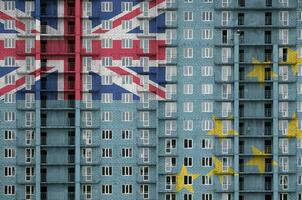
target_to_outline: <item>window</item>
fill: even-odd
[[[201,87],[201,93],[204,94],[213,94],[213,85],[211,84],[202,84]]]
[[[193,76],[193,66],[184,66],[183,69],[183,75],[186,76]]]
[[[83,44],[83,48],[87,51],[85,52],[92,52],[92,40],[87,38],[83,38],[82,40]]]
[[[202,66],[201,69],[201,76],[213,76],[213,67],[211,66]]]
[[[279,20],[282,26],[288,26],[289,24],[289,15],[288,11],[280,11],[279,14]]]
[[[226,11],[223,11],[221,15],[221,25],[224,26],[228,26],[229,25],[230,17],[231,17],[230,12]],[[239,19],[238,20],[239,22]]]
[[[203,193],[201,196],[201,200],[212,200],[212,194],[208,193]],[[223,200],[224,200],[224,199],[223,198]]]
[[[230,139],[222,139],[221,142],[221,150],[222,154],[226,154],[230,153],[232,147],[232,143]]]
[[[132,156],[132,148],[122,148],[122,157],[125,158],[131,158]]]
[[[205,40],[212,40],[213,38],[213,29],[202,29],[202,39]]]
[[[16,134],[14,130],[5,130],[4,133],[4,139],[7,140],[15,140],[16,138]]]
[[[185,11],[184,14],[184,21],[193,21],[193,12],[191,11]]]
[[[193,94],[193,84],[184,84],[183,87],[183,93],[186,94]]]
[[[283,190],[287,190],[288,189],[289,179],[288,175],[280,175],[279,178],[280,182],[279,182],[281,187],[282,187]],[[286,200],[285,198],[284,200]]]
[[[15,48],[15,38],[4,38],[4,48]]]
[[[148,127],[150,122],[149,121],[150,119],[149,112],[147,111],[143,112],[139,112],[139,119],[142,124],[144,127]]]
[[[4,95],[4,103],[15,103],[16,101],[16,93],[8,93]]]
[[[108,111],[105,111],[101,112],[101,120],[105,122],[109,122],[112,121],[112,112]]]
[[[184,102],[183,105],[183,112],[193,112],[193,102]]]
[[[212,58],[213,56],[213,48],[202,48],[202,58]]]
[[[245,17],[244,13],[238,13],[238,25],[244,25],[245,21]]]
[[[131,43],[133,43],[132,40],[133,39],[122,39],[122,46],[120,47],[125,48],[132,48],[133,44]]]
[[[184,165],[184,166],[188,167],[192,167],[193,165],[193,158],[191,157],[184,157],[184,163],[183,161]]]
[[[122,169],[122,174],[121,172],[122,176],[132,176],[132,167],[130,166],[123,166]]]
[[[184,139],[184,149],[192,149],[193,147],[193,140],[191,139]]]
[[[102,185],[102,194],[112,194],[112,185],[109,185],[105,184],[107,185]]]
[[[112,167],[110,166],[102,166],[101,169],[101,175],[104,176],[112,176]]]
[[[183,130],[186,131],[192,131],[193,129],[193,120],[183,120]]]
[[[184,48],[184,58],[193,58],[193,48]]]
[[[282,172],[288,172],[289,168],[289,158],[287,157],[279,157],[279,165],[281,169]]]
[[[5,57],[4,60],[4,65],[7,66],[15,66],[16,65],[15,62],[15,58],[13,57]]]
[[[122,84],[124,85],[128,84],[132,84],[133,80],[132,77],[133,79],[132,75],[122,75]]]
[[[125,129],[127,130],[122,130],[122,139],[124,140],[128,140],[132,139],[132,130],[129,130]]]
[[[125,194],[131,194],[132,192],[132,185],[126,184],[127,185],[122,185],[122,193]]]
[[[103,158],[111,158],[112,156],[112,149],[110,148],[102,148],[102,149],[101,153],[102,151],[101,156]]]
[[[175,120],[166,120],[165,123],[165,135],[173,135],[171,134],[177,130],[177,124]]]
[[[167,11],[166,14],[166,18],[165,25],[169,26],[173,25],[176,21],[177,17],[177,12],[173,11]]]
[[[133,120],[133,112],[122,112],[121,116],[122,114],[121,120],[125,122],[128,122]]]
[[[82,173],[85,181],[92,181],[92,167],[90,166],[83,166],[82,169]]]
[[[5,158],[15,158],[16,154],[16,150],[12,148],[5,148],[4,150],[4,154]]]
[[[176,167],[176,158],[174,157],[166,157],[165,160],[165,171],[167,172],[171,172],[172,168],[172,167]]]
[[[6,166],[8,167],[4,167],[4,176],[7,177],[14,177],[16,173],[15,168],[14,166]]]
[[[221,48],[221,60],[224,64],[225,63],[229,62],[229,60],[231,57],[231,48]]]
[[[25,144],[27,145],[31,145],[34,139],[34,134],[33,130],[26,130],[25,133]]]
[[[176,147],[176,140],[174,139],[166,139],[165,142],[165,153],[170,154]]]
[[[201,122],[202,130],[204,131],[208,131],[213,129],[213,121],[211,120],[202,120]]]
[[[184,29],[184,39],[190,40],[188,39],[193,39],[193,29]]]
[[[213,112],[213,102],[201,102],[201,112],[211,112],[209,113]]]
[[[101,102],[104,103],[112,103],[113,99],[113,94],[111,93],[102,93],[101,96]]]
[[[25,112],[25,125],[26,127],[30,127],[33,126],[34,122],[35,114],[34,112]]]
[[[124,12],[128,12],[132,11],[133,3],[134,2],[122,2],[121,5],[121,11]]]
[[[201,166],[204,167],[212,167],[213,165],[212,157],[202,157],[201,160]]]
[[[140,193],[143,197],[145,199],[149,199],[149,185],[140,185]]]
[[[132,66],[132,62],[133,58],[131,57],[122,57],[122,66],[131,67]]]
[[[288,44],[288,40],[289,34],[288,33],[288,29],[280,29],[279,32],[279,39],[281,42],[281,44]]]
[[[184,178],[184,184],[187,185],[192,185],[193,181],[193,180],[192,176],[185,175]]]
[[[122,20],[122,29],[125,30],[131,30],[132,28],[132,21],[128,20]]]
[[[289,150],[289,140],[286,138],[282,138],[284,139],[279,139],[279,147],[281,151],[282,154],[287,154]]]
[[[7,195],[15,195],[15,185],[5,185],[4,188],[4,194]]]
[[[213,140],[209,138],[205,139],[202,139],[201,142],[201,148],[204,149],[213,149]]]
[[[16,26],[15,28],[15,20],[4,20],[4,30],[15,30]]]
[[[92,3],[89,1],[83,1],[82,8],[83,12],[83,16],[85,17],[88,17],[92,15]]]
[[[101,2],[101,12],[112,12],[113,10],[113,3],[111,2]]]
[[[102,28],[105,30],[109,30],[113,28],[113,21],[109,20],[102,20],[102,24],[101,22],[102,26]]]
[[[15,112],[4,112],[4,121],[9,122],[15,121]]]
[[[92,112],[88,111],[84,111],[82,114],[82,122],[83,122],[85,126],[92,126],[92,120],[93,120],[92,116]]]
[[[212,185],[212,176],[201,176],[201,184],[204,185]]]
[[[222,102],[222,117],[230,117],[232,113],[232,104],[229,102]]]
[[[15,1],[13,0],[14,1],[8,0],[10,1],[4,1],[4,10],[7,11],[14,11],[15,9]]]
[[[165,76],[166,81],[172,81],[173,78],[177,76],[177,70],[176,66],[167,66],[165,67],[166,71]]]
[[[90,130],[83,130],[82,133],[82,137],[85,145],[91,145],[92,143],[92,131]]]
[[[148,163],[149,161],[149,148],[141,148],[140,150],[140,154],[139,154],[141,159],[143,159],[143,163]]]
[[[213,19],[213,12],[209,11],[203,11],[202,14],[202,21],[212,21]]]
[[[222,66],[221,69],[221,80],[224,81],[230,81],[232,76],[232,70],[231,66]]]

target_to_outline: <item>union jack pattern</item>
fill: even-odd
[[[165,85],[165,69],[164,65],[166,61],[165,42],[165,14],[163,8],[166,2],[162,0],[144,2],[136,0],[131,0],[131,10],[122,11],[122,1],[113,1],[114,8],[111,12],[105,11],[100,12],[93,8],[100,8],[105,1],[93,1],[90,9],[83,1],[81,7],[81,28],[69,22],[65,16],[74,16],[67,1],[59,1],[52,6],[48,6],[55,18],[43,16],[43,6],[41,1],[41,19],[32,11],[25,6],[24,1],[16,1],[16,10],[11,12],[4,9],[4,1],[0,1],[0,49],[4,50],[0,53],[0,99],[4,98],[6,94],[16,93],[17,99],[24,99],[24,91],[46,90],[51,91],[47,95],[47,99],[67,99],[69,90],[74,89],[75,81],[71,74],[74,70],[75,61],[73,57],[75,50],[73,38],[75,29],[81,29],[81,72],[75,72],[81,74],[81,92],[92,91],[93,99],[100,99],[102,93],[113,93],[113,99],[120,100],[122,93],[132,93],[135,99],[139,99],[139,91],[148,91],[154,94],[158,100],[165,99],[166,94]],[[15,48],[6,48],[4,42],[5,38],[15,38]],[[13,21],[15,28],[7,28],[9,21]]]

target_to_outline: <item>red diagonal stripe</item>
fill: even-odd
[[[17,20],[14,18],[10,16],[5,13],[0,11],[0,19],[7,20],[15,20],[16,22],[16,26],[17,28],[22,30],[25,31],[25,24],[18,20]]]

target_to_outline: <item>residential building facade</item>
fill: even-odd
[[[302,13],[302,0],[1,0],[0,5],[0,154],[0,199],[11,200],[131,200],[135,199],[166,200],[302,200]]]

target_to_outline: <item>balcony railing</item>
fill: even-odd
[[[74,200],[75,198],[75,193],[73,192],[68,192],[68,200]]]
[[[265,145],[265,153],[267,154],[271,154],[272,152],[272,146],[270,145]]]
[[[74,163],[75,161],[75,156],[73,155],[68,155],[68,163]]]
[[[41,200],[47,200],[47,192],[41,192]]]

